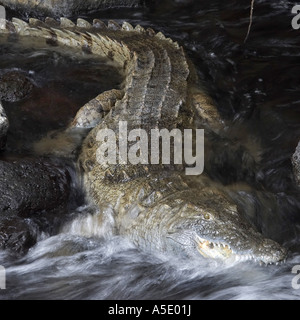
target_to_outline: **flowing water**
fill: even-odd
[[[223,116],[235,127],[244,129],[237,131],[241,137],[246,133],[260,144],[261,162],[249,187],[237,182],[232,189],[233,195],[242,210],[261,232],[286,246],[290,252],[287,262],[279,266],[272,265],[265,267],[248,263],[241,263],[230,266],[208,261],[180,260],[172,256],[150,255],[137,249],[125,239],[112,233],[110,221],[110,213],[108,209],[101,212],[107,217],[105,226],[101,226],[99,213],[83,203],[73,213],[57,235],[43,234],[37,244],[23,257],[16,257],[6,252],[0,252],[0,264],[6,268],[6,290],[0,290],[0,298],[5,299],[300,299],[297,272],[300,262],[300,211],[299,190],[294,181],[290,159],[300,138],[300,68],[299,59],[300,31],[291,28],[293,2],[285,0],[276,1],[256,0],[252,27],[248,40],[244,43],[249,21],[250,0],[210,1],[159,1],[151,10],[108,10],[86,17],[90,20],[95,16],[105,19],[123,20],[160,30],[183,45],[195,64],[200,75]],[[0,70],[16,68],[29,71],[39,88],[33,97],[41,109],[37,112],[29,97],[22,105],[10,104],[10,117],[15,116],[14,128],[9,137],[9,153],[21,155],[32,152],[31,142],[43,136],[47,131],[64,127],[79,107],[100,92],[121,84],[120,78],[115,69],[109,74],[106,67],[86,56],[66,55],[60,52],[52,53],[42,48],[34,51],[27,47],[23,51],[11,43],[0,45],[1,55]],[[225,172],[216,173],[213,178],[221,180],[225,184],[233,183],[230,168]],[[51,101],[50,110],[60,105],[67,107],[44,114]]]

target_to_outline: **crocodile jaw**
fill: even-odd
[[[233,254],[233,252],[229,245],[226,244],[221,242],[215,242],[204,239],[198,236],[196,236],[196,247],[198,251],[203,257],[207,258],[218,259],[222,259],[222,260],[230,258]]]
[[[282,262],[286,259],[287,253],[286,249],[285,249],[275,242],[269,239],[263,239],[259,246],[251,250],[239,251],[234,249],[227,243],[220,241],[208,240],[196,235],[195,240],[197,250],[203,257],[207,258],[220,260],[230,262],[249,261],[253,261],[257,262],[261,264],[277,264]]]

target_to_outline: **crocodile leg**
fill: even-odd
[[[40,140],[34,143],[33,147],[36,154],[41,155],[55,155],[61,157],[73,158],[76,154],[81,145],[83,140],[87,135],[89,131],[101,123],[107,113],[113,108],[117,101],[122,100],[124,91],[113,89],[108,91],[103,92],[80,108],[73,120],[65,130],[57,130],[50,132]]]
[[[123,99],[123,93],[121,90],[111,89],[113,90],[103,92],[95,98],[90,101],[81,108],[76,115],[74,119],[69,126],[68,129],[79,128],[93,128],[99,124],[106,114],[110,111],[117,101]]]

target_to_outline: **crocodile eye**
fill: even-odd
[[[210,215],[207,213],[205,213],[204,216],[205,219],[208,220],[210,219]]]

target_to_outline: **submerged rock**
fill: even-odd
[[[297,147],[295,152],[292,157],[293,170],[294,170],[295,179],[299,187],[300,187],[300,141]]]
[[[21,72],[16,71],[12,71],[6,73],[1,76],[0,77],[0,100],[8,101],[11,102],[15,102],[20,100],[23,99],[29,95],[33,88],[34,87],[31,81]]]
[[[23,254],[31,247],[36,243],[37,238],[36,234],[33,229],[27,221],[19,217],[2,217],[0,220],[0,249],[5,250],[7,249],[15,253]]]
[[[18,10],[23,11],[27,14],[39,16],[40,15],[65,16],[69,16],[84,12],[94,11],[94,10],[110,8],[117,7],[137,7],[142,6],[145,1],[141,0],[84,0],[86,1],[78,0],[12,0],[0,0],[0,4],[1,4],[14,10]]]

